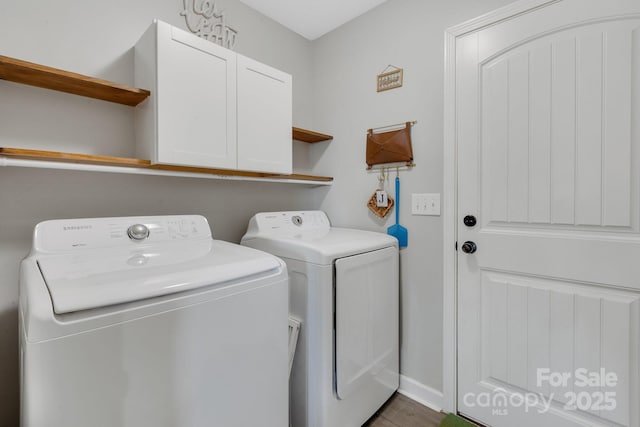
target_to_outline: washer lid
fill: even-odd
[[[386,234],[362,230],[332,227],[325,230],[314,230],[302,231],[296,234],[283,233],[283,234],[274,233],[247,235],[242,239],[242,244],[268,252],[280,257],[298,260],[323,265],[332,264],[335,259],[376,250],[388,247],[397,247],[397,239]]]
[[[41,255],[37,257],[39,267],[50,293],[55,313],[60,314],[129,302],[185,291],[225,284],[231,284],[235,281],[278,273],[282,266],[278,259],[268,254],[227,242],[209,239],[197,241],[140,246],[134,249],[114,248],[89,250],[55,255]]]

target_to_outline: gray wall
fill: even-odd
[[[442,387],[442,254],[442,218],[410,216],[409,195],[413,192],[442,192],[443,29],[511,2],[507,0],[392,0],[312,43],[287,30],[235,0],[217,0],[226,11],[228,23],[240,33],[237,51],[294,75],[294,124],[335,135],[335,140],[310,146],[294,142],[294,168],[336,177],[334,187],[313,189],[296,185],[221,181],[0,167],[0,373],[0,427],[17,425],[18,392],[17,327],[18,263],[29,252],[32,229],[38,221],[51,218],[199,213],[210,219],[215,237],[238,242],[251,215],[257,211],[324,208],[335,225],[385,231],[394,219],[380,220],[367,211],[366,202],[377,185],[376,175],[364,170],[365,129],[408,120],[419,120],[413,134],[416,169],[401,173],[402,187],[401,223],[409,229],[409,246],[401,252],[402,310],[402,374],[437,393]],[[0,1],[0,54],[128,84],[133,82],[132,46],[154,17],[185,29],[180,0],[97,1],[61,0],[54,2],[39,0],[30,2]],[[133,156],[133,110],[128,107],[0,81],[0,147],[22,147],[121,156]],[[376,94],[374,77],[389,64],[404,68],[404,87]]]
[[[414,120],[419,122],[413,129],[413,144],[416,167],[412,170],[400,172],[401,188],[400,223],[409,230],[409,246],[401,251],[401,313],[402,318],[401,365],[402,374],[426,387],[426,398],[433,390],[437,394],[442,388],[442,217],[410,216],[410,193],[442,193],[444,31],[449,27],[508,4],[512,0],[389,0],[377,8],[314,42],[314,123],[317,130],[332,133],[335,138],[331,143],[314,147],[311,157],[317,171],[333,176],[336,182],[321,206],[336,225],[383,231],[395,221],[393,213],[382,221],[367,210],[366,203],[378,184],[377,174],[365,171],[365,134],[367,129]],[[390,64],[404,69],[404,84],[402,88],[376,93],[375,77]],[[395,171],[387,188],[393,196]]]
[[[0,426],[18,426],[18,341],[17,328],[18,264],[30,249],[32,230],[38,221],[54,218],[200,213],[210,220],[215,237],[236,242],[240,240],[250,216],[259,211],[317,208],[327,190],[297,185],[223,181],[0,167],[0,335]],[[183,0],[93,1],[69,0],[49,1],[0,1],[0,54],[127,84],[133,84],[133,56],[131,48],[155,17],[186,29],[184,19],[179,15]],[[0,80],[0,147],[21,147],[133,157],[133,108],[7,82]],[[227,13],[227,22],[240,33],[236,51],[293,74],[294,81],[294,124],[304,127],[312,127],[311,90],[312,68],[311,43],[234,0],[217,0]],[[303,144],[295,143],[295,153],[303,169],[307,150]]]

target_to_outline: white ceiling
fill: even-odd
[[[269,17],[286,27],[310,40],[314,40],[386,1],[387,0],[240,0],[241,2]]]

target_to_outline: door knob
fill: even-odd
[[[472,241],[465,241],[462,246],[462,250],[464,253],[471,254],[475,253],[477,249],[477,245]]]

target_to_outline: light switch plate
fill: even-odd
[[[440,193],[412,193],[412,215],[431,215],[440,216]]]

